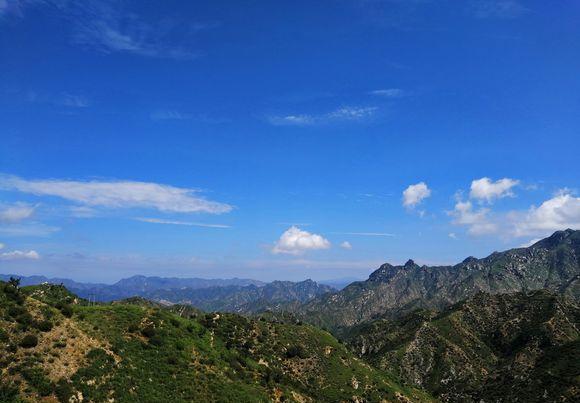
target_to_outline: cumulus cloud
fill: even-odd
[[[514,210],[506,212],[494,212],[488,208],[475,208],[470,201],[457,201],[454,210],[448,213],[453,217],[453,223],[457,225],[466,226],[470,235],[483,235],[496,234],[506,238],[515,238],[527,236],[545,236],[554,231],[561,230],[568,228],[576,229],[580,228],[580,198],[575,196],[568,190],[561,190],[556,195],[537,206],[532,206],[526,210]]]
[[[279,126],[311,126],[325,124],[344,122],[359,122],[364,121],[374,116],[378,108],[376,107],[354,107],[346,106],[327,113],[315,115],[311,114],[296,114],[280,116],[272,116],[267,119],[271,124]]]
[[[13,250],[15,251],[0,253],[0,260],[22,260],[26,259],[37,260],[41,257],[40,256],[37,252],[33,250],[27,251]]]
[[[580,197],[576,197],[571,194],[569,190],[562,190],[552,198],[545,201],[538,207],[534,206],[530,207],[528,211],[523,214],[517,213],[510,214],[510,217],[514,223],[515,228],[514,231],[517,236],[521,236],[535,234],[545,234],[549,232],[569,228],[577,229],[580,228]]]
[[[504,178],[496,181],[495,182],[489,178],[485,177],[484,178],[473,180],[471,184],[470,196],[471,198],[481,200],[490,203],[497,199],[514,196],[512,188],[520,183],[518,180],[508,178]]]
[[[161,184],[147,182],[125,181],[90,181],[52,180],[28,180],[13,176],[0,176],[0,189],[11,190],[43,196],[51,196],[58,197],[87,206],[98,206],[112,208],[150,208],[165,212],[192,213],[206,213],[217,214],[229,212],[234,208],[230,205],[212,201],[198,196],[199,190],[187,188],[182,188]]]
[[[16,223],[24,220],[31,217],[35,210],[35,206],[30,205],[25,203],[16,203],[16,204],[5,206],[0,205],[0,223]]]
[[[345,241],[340,244],[340,246],[341,248],[346,250],[350,250],[352,249],[352,245],[347,241]]]
[[[457,225],[468,226],[468,233],[472,235],[481,235],[494,233],[497,229],[497,225],[491,221],[489,216],[490,210],[485,208],[474,209],[472,203],[469,201],[464,201],[458,200],[453,211],[449,213],[454,219],[453,223]]]
[[[320,235],[311,233],[300,229],[296,226],[292,226],[282,234],[279,240],[277,241],[272,249],[272,254],[285,254],[298,255],[310,250],[316,250],[327,249],[331,247],[331,243],[326,239]]]
[[[416,184],[408,186],[403,192],[403,206],[409,208],[413,208],[419,204],[425,199],[431,196],[431,191],[428,187],[424,182],[421,182]]]
[[[228,225],[220,224],[212,224],[193,222],[173,220],[169,220],[154,218],[150,218],[141,217],[133,219],[142,222],[160,224],[172,225],[191,226],[213,228],[232,228]]]

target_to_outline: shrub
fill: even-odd
[[[154,326],[152,325],[146,325],[141,331],[142,335],[148,338],[151,338],[156,335],[156,330]]]
[[[307,358],[307,355],[305,351],[302,346],[298,345],[294,345],[287,348],[286,354],[287,358],[292,358],[296,357],[301,358]]]
[[[24,348],[31,348],[37,346],[38,342],[38,337],[32,334],[28,334],[23,337],[23,338],[20,343],[20,346]]]
[[[39,321],[35,323],[35,327],[39,330],[43,332],[47,332],[51,330],[53,326],[51,322],[47,320],[42,320],[44,321]]]
[[[18,388],[12,384],[10,384],[0,383],[0,401],[3,402],[16,402],[19,400],[18,397]]]
[[[63,315],[68,318],[72,317],[73,313],[73,309],[71,305],[66,304],[61,307],[60,310]]]
[[[61,379],[56,385],[55,389],[55,393],[60,402],[69,402],[72,396],[74,395],[74,391],[70,383],[63,379]]]

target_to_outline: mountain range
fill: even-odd
[[[386,263],[371,274],[367,280],[353,283],[338,292],[322,295],[301,306],[298,312],[301,316],[312,323],[335,331],[380,317],[395,318],[419,308],[434,310],[441,310],[453,304],[471,297],[480,292],[492,294],[509,293],[545,289],[578,298],[580,294],[580,231],[567,230],[559,231],[529,247],[512,249],[504,252],[495,252],[481,260],[470,256],[462,262],[453,266],[419,266],[411,260],[399,267]]]
[[[19,278],[23,286],[47,283],[64,285],[69,290],[79,296],[94,302],[107,302],[135,297],[140,297],[166,304],[188,304],[207,311],[222,311],[244,313],[254,313],[269,309],[281,309],[288,304],[300,304],[316,297],[335,290],[335,288],[308,280],[299,282],[281,281],[275,281],[268,283],[256,280],[234,278],[230,279],[172,278],[136,276],[121,280],[112,285],[106,284],[82,283],[66,279],[54,278],[50,279],[43,276],[22,277],[15,275],[0,275],[0,280],[8,281],[12,277]]]

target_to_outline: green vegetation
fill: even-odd
[[[16,402],[21,400],[36,401],[48,396],[65,403],[82,395],[84,401],[102,402],[112,398],[117,402],[163,402],[170,395],[175,402],[206,401],[236,402],[301,401],[393,401],[407,397],[414,401],[431,401],[428,395],[410,387],[401,387],[396,378],[385,371],[375,369],[360,361],[330,334],[314,327],[266,317],[251,319],[232,314],[205,314],[193,309],[174,307],[167,309],[140,299],[92,306],[71,294],[63,287],[45,284],[22,289],[16,284],[0,283],[0,350],[1,364],[0,401]]]

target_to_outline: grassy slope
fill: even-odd
[[[181,311],[184,318],[170,310],[140,301],[91,306],[71,295],[63,287],[42,285],[18,291],[0,282],[0,366],[1,372],[0,401],[38,400],[67,401],[74,396],[97,402],[113,399],[118,402],[162,402],[170,396],[172,401],[245,402],[274,401],[395,401],[410,397],[412,401],[428,401],[430,397],[414,389],[400,387],[394,378],[386,372],[374,369],[356,358],[328,333],[310,326],[262,320],[251,320],[232,314],[201,314],[193,310]],[[36,337],[36,345],[31,346],[22,343],[26,335]]]

